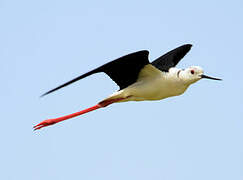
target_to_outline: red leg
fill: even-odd
[[[65,120],[81,115],[100,108],[105,107],[111,104],[122,100],[126,98],[118,98],[116,99],[106,100],[102,101],[96,105],[91,107],[75,113],[60,117],[52,119],[48,119],[41,122],[33,127],[35,131],[36,130],[41,129],[41,128],[52,125]]]
[[[52,119],[48,119],[41,122],[33,127],[35,131],[36,130],[37,130],[47,126],[52,125],[59,122],[75,117],[86,113],[100,108],[103,107],[98,104],[96,105],[81,111],[75,113],[60,117]]]

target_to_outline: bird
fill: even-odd
[[[149,50],[143,50],[128,54],[105,64],[86,73],[51,90],[43,94],[41,97],[45,96],[88,76],[98,73],[103,72],[106,74],[119,86],[119,90],[115,92],[95,105],[81,111],[60,117],[45,120],[34,126],[34,130],[38,130],[44,127],[49,126],[68,119],[102,108],[106,107],[114,103],[118,103],[130,101],[151,101],[164,99],[169,97],[181,95],[185,92],[190,85],[202,79],[221,80],[221,79],[205,75],[203,69],[198,66],[191,66],[185,69],[180,69],[175,67],[184,56],[190,51],[192,44],[185,44],[172,50],[161,56],[150,63],[148,58],[149,54]]]

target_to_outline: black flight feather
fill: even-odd
[[[132,84],[137,80],[139,72],[145,65],[149,64],[148,56],[149,52],[146,50],[142,50],[144,51],[140,51],[126,55],[110,62],[103,65],[80,76],[57,87],[43,94],[41,97],[51,93],[70,84],[86,77],[95,73],[103,72],[107,74],[112,80],[116,82],[120,89],[123,89]]]
[[[158,58],[152,62],[152,65],[161,70],[162,71],[168,72],[171,67],[175,67],[182,58],[188,53],[192,46],[191,44],[185,44],[187,45],[183,45],[173,50],[172,50]]]

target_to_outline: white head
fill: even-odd
[[[203,78],[205,78],[215,80],[220,80],[222,79],[215,78],[208,76],[204,75],[204,72],[202,68],[198,66],[192,66],[184,70],[181,70],[181,72],[179,72],[179,77],[185,81],[186,83],[190,84],[194,83]]]

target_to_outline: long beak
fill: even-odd
[[[212,77],[204,75],[201,75],[201,78],[203,78],[215,80],[223,80],[221,79]]]

